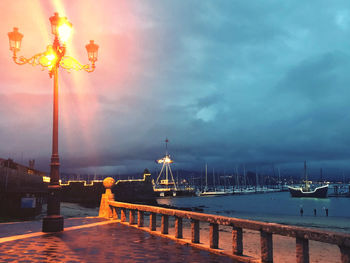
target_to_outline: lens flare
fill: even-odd
[[[48,46],[46,51],[44,55],[40,59],[40,64],[45,67],[47,67],[50,71],[55,64],[57,59],[57,57],[53,49],[52,50],[52,46]]]
[[[66,23],[62,23],[62,24],[58,26],[57,30],[59,38],[60,41],[65,44],[69,39],[72,33],[72,26],[70,24]]]

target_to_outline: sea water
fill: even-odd
[[[278,192],[276,193],[253,194],[239,195],[215,196],[191,197],[159,198],[157,200],[159,204],[165,204],[178,207],[195,208],[203,209],[204,213],[221,215],[226,216],[247,219],[284,224],[319,228],[323,229],[350,233],[350,198],[292,198],[288,192]],[[301,207],[303,210],[303,215],[300,214]],[[328,217],[326,214],[326,209],[328,209]],[[314,215],[314,209],[316,209],[316,215]]]

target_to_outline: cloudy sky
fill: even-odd
[[[100,46],[97,68],[93,73],[60,71],[60,142],[61,172],[118,173],[141,171],[146,167],[152,169],[156,167],[154,160],[161,157],[165,150],[164,139],[169,138],[169,149],[177,169],[203,169],[206,162],[211,167],[229,171],[242,164],[253,167],[277,165],[283,168],[295,166],[301,170],[305,159],[315,168],[327,167],[339,171],[349,171],[350,143],[350,2],[321,0],[300,1],[256,0],[176,1],[154,0],[144,1],[84,0],[68,1],[2,0],[0,4],[2,21],[0,25],[0,157],[26,162],[35,158],[38,168],[48,171],[51,151],[52,115],[52,81],[45,70],[28,65],[18,66],[11,59],[7,34],[15,25],[23,35],[21,54],[27,57],[44,50],[52,40],[48,18],[57,11],[73,23],[74,33],[68,47],[68,54],[87,64],[85,46],[91,38]]]

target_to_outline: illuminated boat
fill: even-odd
[[[325,186],[316,187],[313,189],[310,188],[312,187],[307,188],[303,187],[294,187],[288,186],[288,188],[292,197],[305,197],[322,198],[326,198],[327,196],[328,189],[329,185],[323,185]]]
[[[304,184],[302,187],[296,187],[288,186],[288,188],[292,197],[303,197],[322,198],[327,198],[329,184],[317,187],[311,187],[311,182],[309,181],[308,180],[306,164],[306,161],[304,161],[304,175],[305,179]]]
[[[155,162],[162,165],[162,167],[160,172],[155,182],[154,183],[153,188],[156,195],[160,197],[171,196],[175,197],[176,196],[194,196],[195,194],[195,189],[190,187],[187,187],[183,189],[180,189],[177,183],[175,182],[173,174],[170,166],[173,162],[172,158],[171,160],[169,153],[168,155],[167,145],[169,141],[168,139],[165,140],[166,146],[166,152],[165,157],[161,158]],[[166,179],[161,179],[164,178]]]

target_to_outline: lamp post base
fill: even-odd
[[[43,218],[42,231],[43,232],[58,232],[63,231],[64,227],[64,221],[63,216],[59,215],[50,215],[52,216],[47,216]]]

